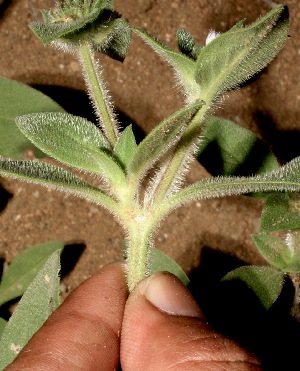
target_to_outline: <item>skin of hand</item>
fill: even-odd
[[[189,292],[172,274],[160,273],[142,280],[128,297],[126,286],[124,269],[119,262],[105,267],[73,291],[64,302],[49,318],[42,327],[32,338],[13,363],[6,367],[6,371],[28,370],[33,371],[81,371],[109,371],[118,370],[120,363],[123,371],[150,371],[170,370],[174,371],[193,370],[235,371],[262,370],[259,361],[235,342],[212,330],[205,320],[204,316]]]

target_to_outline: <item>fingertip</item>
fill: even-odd
[[[260,370],[259,361],[233,341],[213,331],[206,321],[204,315],[187,289],[177,278],[168,273],[159,273],[140,282],[130,295],[126,303],[123,321],[121,339],[121,363],[125,370],[156,370],[171,369],[175,371],[183,370],[218,369],[235,370]]]
[[[64,302],[49,318],[38,332],[32,338],[24,349],[8,369],[13,370],[28,369],[33,370],[68,370],[99,369],[108,370],[116,368],[119,362],[120,338],[121,327],[126,300],[128,295],[123,264],[115,263],[104,267],[80,285],[68,296]]]
[[[150,303],[161,311],[174,316],[186,316],[191,317],[204,318],[204,315],[200,309],[189,291],[180,281],[177,277],[169,273],[164,272],[160,272],[142,281],[137,287],[134,295],[144,295],[145,297]]]

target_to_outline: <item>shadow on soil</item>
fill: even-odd
[[[0,213],[4,210],[7,205],[9,201],[13,196],[10,192],[1,186],[1,182],[0,185]]]
[[[278,130],[275,125],[272,117],[266,113],[258,111],[255,116],[259,126],[259,130],[264,140],[269,146],[273,152],[279,160],[279,162],[283,164],[291,160],[296,157],[300,156],[300,149],[299,145],[300,139],[300,130]]]
[[[298,362],[298,357],[300,337],[300,325],[290,315],[294,291],[292,283],[287,279],[282,292],[278,299],[268,311],[264,309],[253,292],[239,280],[220,282],[221,278],[230,271],[245,264],[235,258],[204,247],[200,265],[190,276],[191,284],[189,288],[206,315],[209,323],[217,330],[236,340],[241,344],[256,354],[263,361],[263,370],[294,370]]]

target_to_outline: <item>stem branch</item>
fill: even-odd
[[[88,42],[84,42],[80,44],[80,48],[79,55],[85,81],[91,98],[95,108],[96,113],[100,121],[101,128],[102,128],[113,149],[117,141],[118,135],[118,126],[114,114],[111,103],[104,84],[102,80],[98,65],[95,59],[94,54],[91,47]]]
[[[181,179],[182,175],[186,169],[187,164],[191,161],[191,159],[194,154],[193,147],[197,142],[199,138],[202,128],[201,122],[206,113],[209,108],[206,104],[199,111],[193,119],[186,130],[186,131],[178,143],[174,150],[174,152],[166,169],[165,173],[161,181],[156,190],[153,204],[159,205],[163,201],[165,197],[173,187],[176,188],[176,183]]]

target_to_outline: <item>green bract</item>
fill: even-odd
[[[126,21],[120,19],[119,14],[114,11],[114,6],[113,1],[107,0],[96,0],[92,1],[78,0],[68,0],[61,4],[57,4],[57,9],[54,11],[42,11],[44,22],[32,22],[29,26],[40,40],[45,44],[55,42],[55,44],[73,48],[79,45],[80,42],[88,42],[92,44],[95,49],[116,59],[121,60],[125,58],[131,39],[131,31],[130,27]]]

